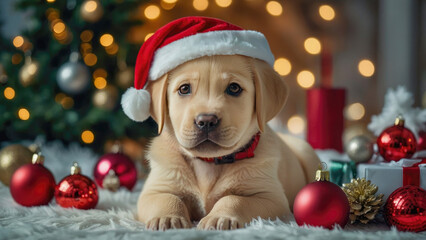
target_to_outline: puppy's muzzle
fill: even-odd
[[[201,131],[205,132],[209,132],[213,130],[219,125],[220,121],[216,115],[212,114],[199,114],[195,119],[194,123]]]

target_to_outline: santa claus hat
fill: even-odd
[[[130,88],[124,93],[121,103],[125,114],[134,121],[144,121],[151,115],[149,110],[151,98],[149,93],[144,89],[148,81],[154,81],[158,79],[167,72],[188,61],[205,56],[222,55],[242,55],[259,59],[264,60],[272,66],[274,62],[274,58],[267,41],[265,37],[262,33],[249,30],[245,30],[239,27],[218,19],[203,17],[184,17],[171,22],[157,30],[141,47],[136,60],[134,87]]]

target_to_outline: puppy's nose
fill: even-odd
[[[195,122],[196,126],[201,130],[205,130],[209,131],[213,129],[218,125],[219,121],[218,117],[216,115],[212,114],[201,114],[196,117]]]

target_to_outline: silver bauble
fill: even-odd
[[[373,149],[373,145],[374,143],[372,139],[368,137],[363,135],[353,137],[351,140],[349,140],[345,146],[345,151],[349,158],[356,163],[361,163],[370,160],[374,152]]]
[[[60,89],[65,92],[69,94],[80,94],[89,87],[91,77],[89,70],[85,65],[76,61],[69,61],[62,65],[59,69],[57,73],[57,82]]]

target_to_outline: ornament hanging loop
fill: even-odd
[[[327,167],[327,164],[325,162],[321,162],[319,165],[317,172],[316,170],[316,175],[315,180],[318,181],[328,181],[330,180],[330,176],[329,171],[326,171]]]
[[[81,174],[81,168],[78,164],[77,162],[74,162],[72,167],[71,168],[71,175],[80,174]]]
[[[397,126],[399,126],[404,127],[405,121],[405,120],[401,114],[400,114],[396,117],[394,125]]]

